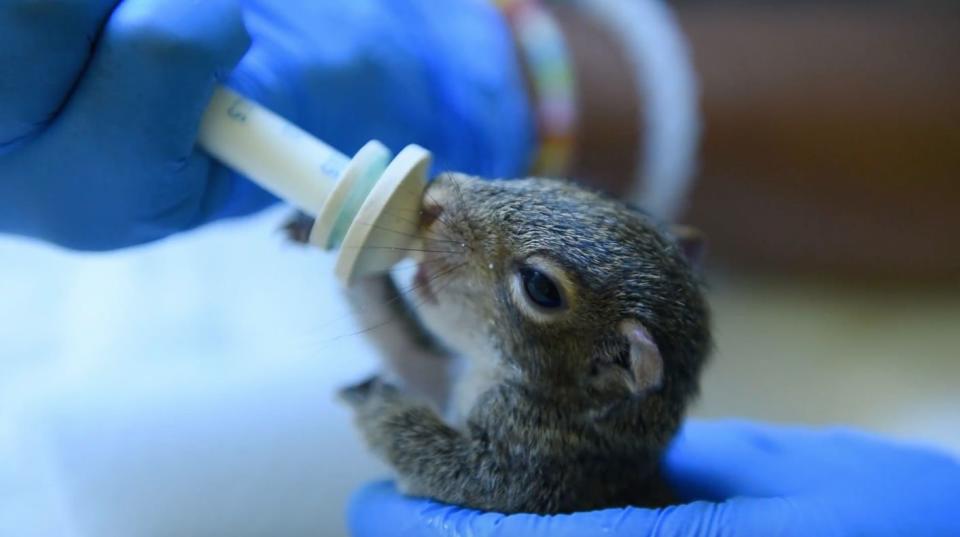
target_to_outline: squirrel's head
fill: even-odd
[[[525,382],[551,390],[584,393],[603,403],[659,391],[681,407],[696,392],[698,375],[710,347],[708,313],[697,278],[689,261],[692,242],[663,230],[645,214],[618,201],[565,181],[534,178],[504,181],[486,181],[459,174],[443,174],[425,192],[421,223],[425,253],[414,282],[421,319],[440,341],[462,355],[493,354],[501,366]]]

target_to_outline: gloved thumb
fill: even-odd
[[[372,537],[381,535],[439,537],[576,537],[588,535],[602,535],[610,537],[707,537],[764,535],[781,536],[805,535],[809,525],[803,524],[799,507],[790,498],[739,498],[720,503],[702,501],[660,509],[626,508],[547,516],[527,514],[506,515],[497,513],[487,513],[405,496],[398,493],[391,482],[377,482],[362,489],[353,497],[348,514],[349,531],[356,537]]]

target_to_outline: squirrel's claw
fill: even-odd
[[[359,383],[346,387],[339,390],[338,395],[339,399],[352,406],[356,406],[369,399],[370,394],[375,390],[377,384],[382,383],[379,376],[375,375]]]
[[[338,394],[339,399],[351,406],[355,408],[368,405],[375,400],[396,398],[399,394],[398,388],[382,379],[379,375],[374,375],[369,378],[357,384],[346,387],[340,390]]]

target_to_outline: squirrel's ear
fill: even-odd
[[[671,233],[684,256],[693,268],[698,269],[701,267],[705,253],[706,245],[706,237],[701,231],[693,227],[681,225],[675,225],[670,228]]]
[[[633,320],[628,320],[620,323],[620,331],[629,343],[630,348],[629,363],[629,368],[632,392],[639,394],[659,388],[663,380],[663,361],[658,347],[647,329],[640,322]]]

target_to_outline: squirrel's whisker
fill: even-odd
[[[400,273],[403,271],[413,270],[421,268],[421,266],[434,266],[440,264],[445,264],[449,262],[449,259],[443,258],[437,258],[417,262],[412,264],[405,265],[401,264],[395,266],[390,269],[389,273],[393,274],[396,273]]]
[[[420,233],[422,234],[422,237],[430,240],[434,242],[454,243],[458,243],[461,241],[456,241],[439,235],[431,230],[420,229]],[[393,215],[397,219],[407,223],[413,224],[417,224],[416,222]],[[387,212],[388,215],[392,213]]]
[[[449,276],[453,272],[466,264],[466,262],[456,265],[438,273],[425,282],[413,286],[401,292],[384,302],[384,306],[403,298],[413,291],[430,283],[438,281],[442,277],[446,277],[446,282],[438,290],[448,285],[453,280]],[[373,325],[351,333],[335,337],[330,341],[336,341],[348,337],[365,334],[399,320],[399,315],[391,315],[390,317]],[[424,303],[425,299],[420,299],[419,303],[413,300],[410,305],[414,310]]]
[[[377,249],[401,251],[419,252],[426,253],[431,253],[454,254],[459,252],[452,250],[436,250],[413,248],[386,246],[381,246],[364,245],[360,246],[352,246],[342,247],[341,249],[347,250],[354,249]]]
[[[378,229],[414,239],[419,239],[422,238],[418,235],[407,233],[397,230],[377,225],[373,223],[356,221],[355,220],[354,224],[364,225],[372,227]]]

